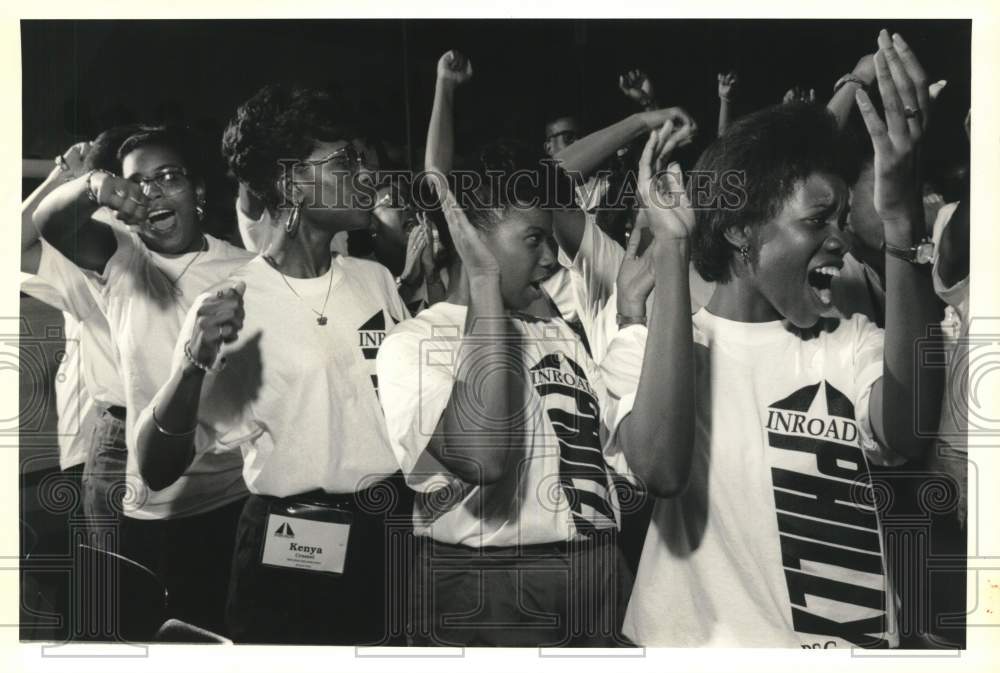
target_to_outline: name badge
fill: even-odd
[[[351,522],[351,513],[333,509],[307,506],[292,505],[275,507],[268,515],[266,534],[261,555],[261,565],[325,573],[342,574],[345,568]]]

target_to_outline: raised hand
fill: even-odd
[[[892,42],[885,30],[879,34],[879,50],[874,59],[877,80],[885,112],[885,120],[880,118],[865,91],[860,89],[855,93],[858,106],[874,147],[874,204],[876,211],[885,224],[887,241],[903,241],[903,245],[911,245],[917,229],[923,226],[920,184],[917,170],[919,145],[924,129],[921,111],[929,98],[923,71],[912,52],[907,47],[905,59],[897,52],[894,45],[904,44],[901,37]]]
[[[654,236],[654,242],[688,238],[694,227],[694,214],[685,192],[680,167],[675,163],[664,168],[673,150],[679,145],[686,130],[675,130],[671,122],[667,121],[660,129],[652,131],[639,160],[639,169],[637,181],[637,195],[647,215],[650,228]]]
[[[409,231],[404,268],[400,277],[406,284],[413,284],[420,276],[422,269],[422,258],[427,250],[430,246],[426,230],[423,226],[417,226]]]
[[[917,133],[916,140],[920,138],[928,126],[931,108],[931,100],[930,87],[927,75],[914,53],[898,33],[890,38],[887,30],[882,30],[877,40],[891,76],[890,80],[896,83],[897,93],[907,115],[908,125]],[[878,64],[876,58],[876,74],[878,77]]]
[[[653,104],[655,100],[655,95],[652,83],[648,75],[637,68],[619,76],[619,87],[624,95],[638,104],[643,107]]]
[[[430,279],[435,270],[434,251],[434,237],[430,224],[426,222],[424,218],[420,218],[420,227],[424,232],[424,237],[426,241],[420,256],[420,268],[425,279]]]
[[[469,278],[489,276],[499,276],[500,271],[497,259],[481,239],[477,229],[470,223],[448,187],[443,181],[432,181],[438,192],[443,213],[446,219],[454,246],[460,257],[464,271]]]
[[[784,103],[797,102],[814,103],[816,100],[816,96],[815,89],[811,89],[807,90],[803,87],[796,85],[787,91],[784,96],[782,102]]]
[[[198,308],[195,323],[188,346],[190,354],[206,367],[211,367],[215,361],[223,344],[236,341],[244,323],[244,295],[246,287],[245,282],[239,281],[230,286],[219,290],[205,299]]]
[[[84,164],[87,155],[91,149],[92,143],[88,141],[84,141],[73,145],[60,155],[56,157],[55,162],[63,172],[66,180],[74,179],[85,174],[86,170]]]
[[[670,107],[639,113],[645,125],[651,132],[661,128],[668,120],[672,125],[673,133],[678,133],[678,146],[684,146],[692,142],[697,136],[698,127],[693,117],[685,110],[679,107]]]
[[[875,81],[875,77],[874,54],[867,54],[861,57],[851,73],[869,85]]]
[[[718,83],[718,95],[720,99],[728,101],[734,96],[738,83],[738,74],[734,71],[730,71],[725,73],[720,73],[717,75]]]
[[[471,79],[473,72],[471,61],[457,50],[450,50],[444,54],[440,58],[437,65],[437,78],[439,82],[447,82],[456,85],[460,85]]]
[[[137,226],[143,224],[147,219],[150,202],[140,185],[107,172],[101,171],[93,171],[88,179],[90,191],[96,198],[97,204],[108,208],[116,212],[118,218],[128,225]]]
[[[655,276],[652,261],[653,256],[648,247],[643,255],[638,253],[647,226],[639,221],[646,219],[641,212],[630,235],[625,256],[622,261],[616,281],[617,297],[617,311],[620,315],[632,317],[641,317],[646,315],[646,301],[655,284]]]

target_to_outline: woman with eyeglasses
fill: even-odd
[[[197,146],[183,129],[143,126],[127,137],[117,150],[116,174],[103,169],[94,169],[54,190],[39,205],[33,218],[46,241],[88,275],[117,347],[126,406],[110,408],[108,412],[125,422],[128,454],[121,535],[105,545],[157,572],[169,587],[171,614],[207,628],[221,630],[224,591],[236,520],[246,494],[239,456],[196,450],[184,472],[170,486],[142,481],[135,454],[135,419],[167,378],[171,353],[182,323],[195,297],[249,261],[249,253],[203,232],[204,174]],[[110,209],[128,228],[114,228],[93,218],[101,206]]]
[[[386,641],[386,575],[401,564],[386,556],[387,537],[406,528],[386,526],[386,513],[395,506],[408,512],[405,490],[391,480],[398,469],[389,445],[378,397],[375,358],[387,329],[408,316],[389,271],[375,262],[331,253],[330,242],[335,233],[367,228],[375,191],[363,158],[351,141],[358,136],[330,96],[318,91],[268,85],[241,106],[225,132],[223,150],[235,175],[261,198],[284,233],[284,245],[258,257],[195,303],[180,334],[168,380],[138,420],[139,465],[145,479],[165,486],[185,472],[196,446],[210,445],[219,452],[244,456],[244,477],[251,493],[239,522],[226,612],[232,638],[239,642],[319,644],[376,644]]]

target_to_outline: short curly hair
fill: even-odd
[[[348,106],[326,91],[290,85],[272,84],[263,87],[239,107],[223,133],[222,152],[234,176],[243,183],[271,209],[275,208],[282,199],[277,182],[282,170],[282,161],[306,159],[317,142],[330,142],[361,137],[360,128]]]
[[[692,237],[692,260],[697,271],[705,280],[725,283],[731,279],[730,263],[736,250],[725,236],[731,228],[758,227],[778,214],[798,184],[815,172],[825,172],[842,177],[848,185],[854,184],[859,169],[856,144],[850,141],[848,134],[838,129],[834,117],[823,107],[802,103],[788,103],[766,108],[738,120],[708,147],[698,160],[688,180],[691,200],[695,207],[696,224]],[[740,189],[734,191],[733,176],[739,176]]]
[[[204,153],[203,144],[198,137],[191,129],[181,126],[149,126],[139,125],[121,143],[117,150],[116,156],[119,172],[124,158],[133,151],[142,147],[155,146],[166,147],[179,155],[192,181],[196,183],[205,179],[207,170],[207,158]]]

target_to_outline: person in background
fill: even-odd
[[[137,416],[167,378],[170,356],[184,317],[197,295],[248,262],[251,254],[202,232],[204,192],[199,143],[182,128],[142,127],[128,136],[116,150],[115,172],[98,167],[50,192],[38,206],[33,219],[46,241],[58,252],[95,279],[98,300],[118,352],[117,368],[124,386],[125,405],[119,412],[125,424],[128,454],[119,551],[160,575],[170,591],[172,615],[214,631],[224,631],[222,615],[236,522],[246,494],[239,455],[198,451],[181,477],[169,486],[145,482],[140,474],[135,436]],[[112,226],[94,217],[99,208],[109,208],[127,227]]]
[[[738,74],[734,71],[729,71],[725,73],[718,73],[717,77],[718,81],[718,95],[720,102],[717,135],[721,136],[732,121],[732,103],[738,90]]]

